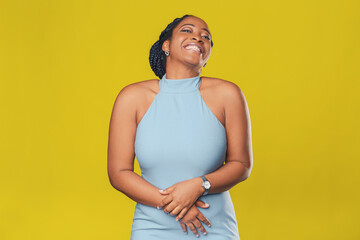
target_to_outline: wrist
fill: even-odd
[[[198,195],[201,196],[204,194],[205,190],[203,186],[202,187],[203,181],[204,180],[200,177],[195,178],[197,179],[199,184],[199,188]]]
[[[211,184],[207,178],[206,179],[205,175],[203,175],[199,177],[203,180],[202,186],[204,189],[203,196],[208,194],[210,190],[211,186]]]

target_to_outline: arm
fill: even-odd
[[[217,170],[204,176],[211,182],[211,187],[208,193],[215,193],[227,191],[240,182],[246,180],[250,175],[253,163],[252,150],[251,127],[250,115],[245,96],[241,90],[236,84],[229,82],[223,92],[225,96],[223,96],[225,107],[225,122],[228,145],[225,164]]]
[[[159,189],[145,180],[140,176],[134,172],[134,160],[135,156],[134,149],[134,143],[137,125],[136,120],[136,108],[141,100],[141,98],[138,87],[132,84],[123,88],[118,95],[115,101],[111,117],[109,129],[108,150],[108,174],[110,182],[113,187],[126,195],[134,201],[154,207],[165,197],[159,193]]]
[[[238,183],[248,178],[252,169],[252,154],[251,131],[250,119],[249,112],[244,94],[236,84],[229,82],[222,86],[221,97],[224,101],[225,118],[225,122],[228,146],[225,164],[215,171],[205,175],[211,184],[209,194],[223,192],[229,190]],[[189,206],[178,203],[180,199],[187,199],[196,193],[196,199],[202,195],[204,191],[202,185],[202,179],[198,177],[192,179],[175,184],[165,190],[164,194],[169,196],[160,202],[160,207],[165,206],[163,210],[173,215],[178,215],[180,219],[186,212]],[[193,199],[187,201],[192,203]]]

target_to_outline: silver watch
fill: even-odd
[[[211,186],[210,182],[209,182],[205,176],[200,176],[203,180],[202,186],[204,187],[205,191],[203,194],[203,196],[208,194],[209,190]]]

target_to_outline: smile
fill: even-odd
[[[187,44],[183,47],[187,50],[189,50],[197,52],[201,54],[203,53],[203,49],[202,46],[199,45],[194,43],[191,43]]]
[[[195,49],[186,49],[186,50],[194,52],[201,54],[199,50]]]

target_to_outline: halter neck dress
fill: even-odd
[[[211,111],[204,101],[199,90],[201,79],[200,75],[195,77],[180,79],[167,79],[165,74],[159,81],[159,91],[138,125],[134,144],[135,152],[141,171],[142,178],[160,189],[164,189],[178,182],[211,173],[221,167],[224,163],[227,147],[226,131],[222,124]],[[139,203],[135,207],[131,232],[131,240],[179,240],[198,239],[188,227],[188,234],[183,232],[179,222],[175,221],[175,216],[165,213],[160,209]],[[211,240],[239,240],[238,226],[233,205],[229,191],[218,193],[210,193],[206,196],[202,196],[198,199],[210,204],[209,208],[198,208],[211,223],[211,228],[201,221],[207,232],[205,236],[198,228],[199,238]]]

